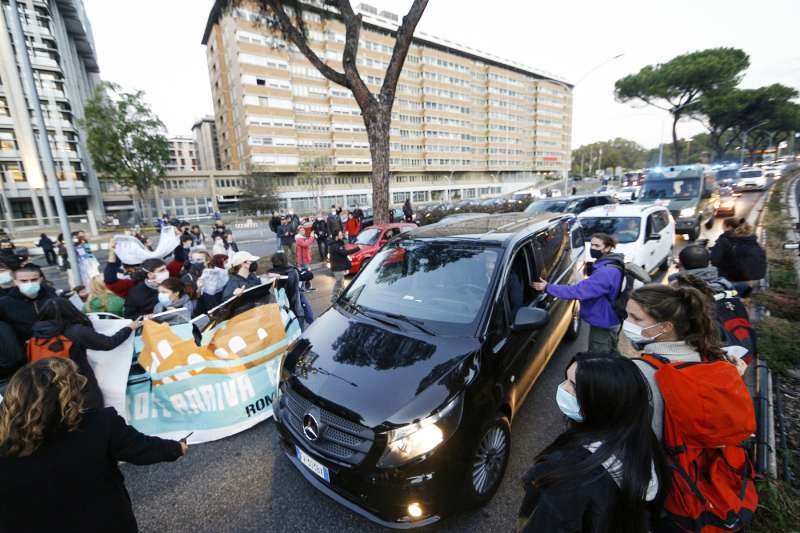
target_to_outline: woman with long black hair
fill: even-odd
[[[86,349],[106,351],[114,349],[120,345],[138,328],[143,324],[141,319],[132,321],[128,326],[121,329],[111,336],[100,334],[95,331],[89,318],[66,299],[57,297],[46,301],[42,307],[32,329],[33,337],[29,342],[35,343],[61,336],[70,341],[69,358],[77,364],[78,370],[87,380],[86,386],[84,390],[85,404],[87,408],[103,408],[103,396],[87,357]]]
[[[525,493],[518,520],[518,532],[604,533],[646,533],[649,529],[651,513],[658,512],[664,489],[662,480],[666,479],[664,463],[657,440],[650,427],[651,410],[647,383],[632,361],[618,355],[586,352],[577,354],[567,368],[565,381],[559,385],[556,396],[557,404],[564,414],[571,419],[569,428],[537,456],[535,464],[523,478]]]

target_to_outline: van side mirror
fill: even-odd
[[[648,235],[647,240],[648,241],[657,241],[661,240],[661,235],[658,233],[652,233]]]
[[[521,307],[516,313],[512,327],[513,331],[532,331],[543,328],[549,321],[549,313],[543,309],[535,307]]]

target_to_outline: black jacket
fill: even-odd
[[[285,269],[277,269],[273,268],[269,272],[284,276],[287,276],[288,280],[282,280],[280,287],[284,288],[292,310],[296,317],[300,318],[304,318],[304,312],[300,298],[300,287],[298,270],[292,266]]]
[[[21,293],[17,287],[13,288],[8,294],[0,299],[0,319],[12,327],[17,337],[19,344],[24,346],[25,342],[31,337],[33,324],[36,322],[38,314],[43,304],[48,300],[57,296],[53,288],[43,283],[35,299],[28,298]]]
[[[20,263],[19,259],[14,252],[13,249],[5,248],[7,249],[0,249],[0,258],[11,270],[15,270],[20,267]]]
[[[325,220],[315,220],[312,225],[312,229],[317,239],[323,238],[324,239],[328,237],[329,233],[328,225]]]
[[[277,229],[276,235],[280,242],[281,246],[294,246],[295,242],[294,237],[295,233],[294,232],[289,224],[281,224]]]
[[[753,257],[753,254],[746,253],[745,248],[756,247],[760,247],[756,235],[740,236],[736,236],[727,232],[720,235],[713,247],[709,251],[711,264],[717,267],[720,276],[732,282],[737,282],[750,281],[750,277],[745,274],[745,271],[750,269],[743,266],[742,261]]]
[[[43,251],[50,251],[54,249],[54,243],[49,237],[45,236],[40,238],[37,245],[43,249]]]
[[[238,274],[231,274],[222,292],[222,301],[226,300],[232,297],[235,290],[239,288],[248,288],[258,286],[262,283],[259,277],[251,272],[246,279]]]
[[[331,237],[335,237],[336,233],[342,230],[342,225],[340,217],[337,215],[330,214],[326,219],[326,224],[328,228]]]
[[[0,457],[0,532],[51,533],[132,533],[138,531],[129,496],[124,484],[124,479],[117,465],[118,461],[144,465],[176,460],[182,455],[180,443],[144,435],[126,424],[112,407],[84,412],[78,431],[60,431],[49,437],[45,443],[28,457]]]
[[[131,288],[126,297],[123,312],[125,318],[135,319],[141,316],[153,313],[154,307],[158,301],[158,290],[148,286],[146,282],[142,281]]]
[[[269,227],[273,233],[277,233],[277,229],[280,225],[281,220],[279,216],[275,215],[276,216],[272,216],[269,222]]]
[[[33,338],[51,338],[62,334],[73,343],[70,349],[70,357],[77,365],[81,374],[87,378],[87,382],[84,392],[86,399],[86,408],[101,408],[103,404],[103,397],[96,378],[87,358],[87,349],[107,351],[116,348],[128,338],[132,331],[129,327],[124,327],[112,336],[108,336],[98,333],[90,326],[75,324],[63,328],[57,323],[50,321],[38,321],[33,326]]]
[[[349,255],[357,252],[359,248],[346,249],[344,241],[332,240],[330,244],[329,252],[331,264],[331,268],[334,272],[341,271],[348,271],[351,266]]]
[[[18,342],[15,332],[7,323],[0,321],[0,357],[0,380],[9,378],[22,366],[26,363],[26,359],[25,354]]]
[[[554,485],[543,489],[534,488],[533,481],[542,477],[556,466],[581,461],[591,453],[585,449],[554,451],[542,462],[535,465],[523,476],[524,498],[519,511],[517,531],[528,533],[546,532],[551,533],[611,533],[611,519],[620,496],[620,490],[611,476],[601,464],[583,479],[579,485],[569,484]]]

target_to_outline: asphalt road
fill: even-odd
[[[272,420],[221,441],[192,446],[187,456],[175,462],[148,466],[123,465],[123,470],[141,531],[167,533],[300,531],[345,532],[376,531],[380,529],[319,493],[308,484],[283,455]],[[584,327],[581,336],[575,341],[562,343],[538,381],[514,422],[511,457],[505,477],[494,499],[483,509],[449,518],[426,529],[430,531],[509,531],[513,529],[522,494],[519,478],[532,464],[536,454],[565,428],[565,421],[554,401],[556,387],[562,381],[565,367],[573,354],[586,348],[588,328]],[[275,250],[276,245],[269,232],[265,235],[249,230],[237,236],[241,247],[262,256]],[[319,314],[327,308],[332,282],[331,277],[319,271],[314,281],[317,290],[308,294],[315,312]],[[746,216],[759,196],[756,192],[740,196],[736,216]],[[721,219],[709,230],[704,230],[702,237],[713,243],[721,232]],[[675,243],[676,254],[689,242],[678,236]]]

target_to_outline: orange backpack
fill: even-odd
[[[758,503],[751,462],[742,444],[755,432],[756,424],[753,403],[746,385],[734,365],[726,361],[676,362],[645,353],[641,359],[656,369],[655,378],[664,401],[663,443],[672,475],[671,486],[664,505],[667,522],[679,531],[706,533],[725,531],[740,531],[751,521]]]
[[[44,358],[53,357],[70,358],[70,349],[73,343],[66,337],[62,335],[58,335],[50,338],[40,338],[32,337],[27,344],[27,356],[28,362],[34,362]]]

